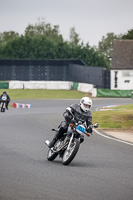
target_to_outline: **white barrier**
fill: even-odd
[[[77,90],[80,91],[89,93],[87,92],[91,92],[89,91],[93,89],[93,85],[92,84],[80,83],[79,84]]]
[[[24,85],[24,81],[9,81],[9,89],[23,89]]]
[[[49,89],[49,90],[53,89],[58,90],[71,90],[73,83],[74,82],[62,81],[9,81],[9,89]],[[78,87],[77,90],[82,92],[91,93],[93,97],[96,97],[97,95],[97,91],[95,87],[94,89],[92,84],[82,83],[78,83]]]
[[[72,82],[60,81],[47,81],[46,84],[47,85],[46,89],[59,89],[70,90],[72,85]]]
[[[68,82],[58,81],[58,89],[69,90],[70,90],[72,85],[73,85],[73,82]]]
[[[92,95],[92,97],[96,97],[97,95],[97,89],[96,88],[92,88],[94,89],[90,90],[90,92]]]
[[[78,86],[77,90],[82,92],[91,93],[92,97],[96,97],[97,95],[97,89],[93,87],[93,84],[81,83],[79,83]]]
[[[70,90],[73,83],[74,82],[58,81],[9,81],[9,89],[59,89]]]
[[[24,84],[24,89],[56,89],[54,90],[59,89],[70,90],[71,88],[72,82],[58,81],[25,81]]]
[[[47,89],[46,86],[46,81],[25,81],[24,84],[24,89]]]

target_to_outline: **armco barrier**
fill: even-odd
[[[16,108],[31,108],[31,104],[23,104],[17,103],[13,103],[13,107]]]

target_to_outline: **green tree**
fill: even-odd
[[[111,56],[112,47],[114,39],[118,39],[122,37],[120,35],[118,36],[113,33],[107,33],[106,36],[103,36],[101,41],[99,42],[98,46],[98,50],[102,53],[108,58],[112,57]]]
[[[122,36],[122,40],[123,39],[133,40],[133,29],[130,29],[127,33]]]
[[[8,31],[10,32],[6,32],[0,33],[0,46],[2,46],[6,44],[9,40],[13,40],[19,37],[19,34],[18,33],[13,31]]]
[[[95,48],[90,47],[88,43],[87,42],[86,46],[82,46],[80,54],[80,58],[89,66],[96,66],[109,68],[109,65],[105,56],[100,52],[99,51],[94,49]]]
[[[79,34],[77,33],[76,32],[75,26],[74,28],[73,26],[70,30],[70,34],[69,39],[70,43],[72,46],[73,47],[78,45],[80,41]]]
[[[63,38],[61,34],[59,34],[59,27],[58,25],[54,25],[53,28],[50,23],[47,24],[44,20],[42,21],[38,20],[38,22],[34,25],[30,24],[26,27],[25,32],[25,36],[29,36],[32,37],[36,36],[40,36],[42,35],[47,37],[51,39],[55,42],[63,41]]]

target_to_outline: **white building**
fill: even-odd
[[[133,90],[133,40],[115,40],[113,46],[112,56],[111,65],[111,89],[114,90]]]

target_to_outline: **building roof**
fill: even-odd
[[[112,53],[111,68],[112,69],[118,69],[123,70],[132,69],[133,71],[133,40],[114,40]]]

